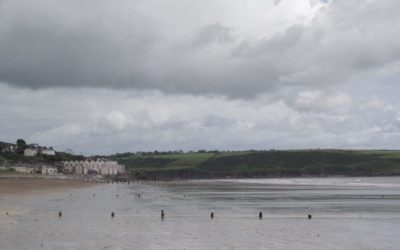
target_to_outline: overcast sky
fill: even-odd
[[[147,150],[250,149],[346,148],[377,148],[400,149],[400,0],[246,0],[187,0],[84,0],[0,0],[0,141],[15,142],[18,138],[63,150],[69,148],[77,153],[94,154]]]

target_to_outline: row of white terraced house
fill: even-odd
[[[109,175],[115,175],[120,174],[125,172],[124,166],[119,164],[115,161],[102,160],[98,159],[99,160],[95,160],[89,161],[90,160],[78,161],[63,161],[64,172],[73,174],[82,175],[94,174]]]

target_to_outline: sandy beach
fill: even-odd
[[[16,193],[15,185],[19,184],[24,185],[23,193],[31,187],[44,193],[0,195],[0,250],[41,250],[45,249],[70,250],[115,249],[263,249],[294,249],[298,250],[341,249],[398,249],[400,242],[398,235],[400,231],[399,200],[400,181],[399,177],[372,178],[302,178],[187,181],[177,186],[172,183],[147,184],[137,183],[110,183],[81,187],[92,184],[66,180],[1,180],[1,187],[10,185]],[[165,210],[165,219],[160,218],[160,210]],[[210,211],[215,212],[215,218],[210,218]],[[258,213],[263,211],[263,218],[259,220]],[[307,214],[312,214],[312,219],[307,218]],[[111,212],[115,212],[115,217],[111,217]],[[384,195],[388,198],[375,198]],[[48,193],[48,189],[57,191]],[[371,198],[359,198],[366,195]],[[58,211],[62,211],[61,218]]]
[[[44,176],[46,177],[36,176],[0,176],[0,196],[5,195],[29,194],[34,193],[44,193],[56,191],[61,191],[65,189],[72,188],[78,188],[91,186],[96,184],[92,182],[71,178],[61,178],[57,176],[52,177]]]
[[[0,220],[0,224],[8,223],[6,219],[15,220],[19,218],[30,211],[31,207],[15,203],[3,202],[1,200],[7,198],[12,199],[15,201],[25,200],[29,194],[30,198],[33,195],[40,197],[40,196],[60,192],[67,192],[68,190],[93,186],[97,184],[96,183],[63,176],[42,176],[18,174],[14,174],[10,175],[0,175]]]

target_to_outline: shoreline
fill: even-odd
[[[139,179],[134,179],[137,181],[183,181],[204,180],[229,180],[252,179],[256,180],[261,179],[282,179],[313,178],[321,179],[332,178],[367,178],[390,177],[400,177],[400,175],[285,175],[277,175],[275,176],[224,176],[218,177],[220,176],[205,177],[201,176],[195,177],[177,177],[173,178],[159,177],[151,177]]]
[[[18,195],[35,194],[46,194],[54,192],[64,192],[70,189],[76,189],[89,187],[103,183],[92,179],[92,180],[82,176],[58,175],[23,174],[16,174],[0,174],[0,198],[3,197]],[[275,176],[263,177],[259,176],[255,177],[241,176],[218,178],[183,178],[161,179],[147,179],[125,180],[120,180],[123,182],[129,181],[146,182],[154,182],[187,181],[194,181],[211,180],[220,181],[239,180],[244,179],[249,180],[272,179],[300,179],[315,178],[319,179],[340,178],[351,178],[398,177],[396,176],[350,176],[338,175],[316,176],[308,176]],[[120,182],[117,180],[110,180],[115,181]]]

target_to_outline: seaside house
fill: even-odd
[[[124,173],[125,169],[124,166],[120,165],[115,161],[97,159],[97,160],[74,161],[67,161],[63,162],[64,173],[68,173],[80,175],[96,174],[105,175],[115,175],[119,174]]]
[[[36,148],[26,148],[24,151],[24,155],[27,156],[33,157],[37,155],[38,155],[38,149]]]
[[[40,167],[36,165],[19,165],[12,167],[16,172],[22,173],[26,173],[30,174],[39,173],[41,172]]]
[[[50,148],[40,146],[37,144],[30,144],[29,143],[28,148],[27,147],[24,151],[24,155],[26,156],[30,156],[45,155],[53,156],[56,154],[52,147],[48,147]]]
[[[52,147],[48,148],[47,149],[46,147],[42,149],[41,154],[44,155],[54,156],[55,154],[55,152]]]
[[[58,169],[56,167],[52,166],[42,166],[41,169],[41,173],[47,175],[53,175],[58,173]]]

